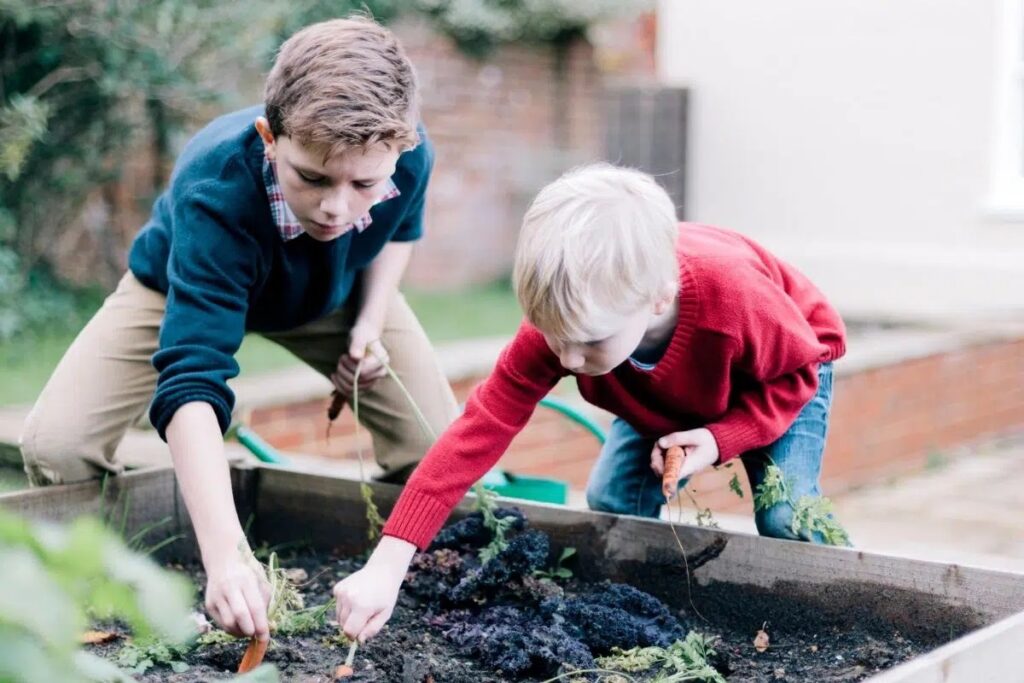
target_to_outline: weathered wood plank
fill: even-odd
[[[145,531],[137,540],[137,548],[146,549],[171,536],[180,536],[181,539],[162,550],[159,556],[189,559],[195,555],[195,536],[172,469],[168,467],[135,471],[101,480],[22,490],[0,495],[0,506],[33,519],[58,522],[67,521],[83,515],[92,515],[105,520],[128,540]],[[255,481],[259,473],[245,468],[233,468],[232,475],[236,504],[243,524],[254,510]]]

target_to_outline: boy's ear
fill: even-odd
[[[668,311],[674,300],[676,295],[676,287],[673,285],[667,285],[655,300],[654,303],[654,312],[656,315],[660,315]]]
[[[256,119],[254,124],[256,129],[264,143],[268,158],[274,160],[276,153],[275,145],[276,141],[273,133],[270,128],[268,120],[261,116]]]

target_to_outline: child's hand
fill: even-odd
[[[405,577],[407,569],[416,549],[414,545],[398,538],[385,536],[363,568],[340,581],[333,588],[336,604],[337,621],[346,636],[364,642],[378,633],[391,616],[396,603],[400,586]]]
[[[245,558],[241,552],[232,552],[206,563],[207,581],[205,596],[205,610],[223,630],[237,637],[255,637],[259,640],[267,640],[270,636],[268,623],[267,608],[270,596],[270,585],[258,564]]]
[[[390,360],[386,350],[380,341],[381,331],[377,326],[357,321],[350,333],[350,346],[348,352],[340,357],[336,370],[330,378],[338,391],[345,397],[352,397],[355,372],[361,360],[362,366],[359,372],[359,390],[365,389],[387,374],[385,364]]]
[[[712,433],[706,427],[692,430],[671,433],[659,439],[656,443],[651,454],[651,468],[660,478],[664,473],[664,451],[674,446],[681,446],[686,454],[678,479],[686,479],[717,462],[719,455],[717,443]]]

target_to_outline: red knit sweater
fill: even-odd
[[[663,356],[651,371],[642,371],[627,361],[604,376],[576,376],[580,393],[587,401],[622,418],[642,434],[655,438],[677,431],[706,427],[715,435],[722,462],[778,440],[817,391],[817,364],[843,356],[845,331],[842,319],[808,278],[744,236],[717,227],[683,223],[677,245],[680,273],[678,324]],[[538,403],[567,373],[536,328],[524,321],[511,343],[503,350],[491,375],[472,392],[463,415],[440,437],[409,480],[383,531],[423,548],[427,546],[466,491],[498,461],[515,435],[524,427]]]

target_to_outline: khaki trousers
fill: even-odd
[[[117,452],[126,431],[145,413],[156,389],[157,373],[150,360],[158,347],[158,336],[165,309],[165,295],[144,286],[129,271],[68,349],[43,390],[25,422],[20,443],[27,473],[33,485],[76,482],[98,477],[105,472],[118,473],[133,465],[131,454]],[[416,401],[435,434],[439,435],[457,415],[457,403],[422,327],[401,295],[397,295],[388,311],[382,336],[392,367]],[[402,479],[422,457],[431,444],[397,384],[387,376],[360,393],[360,420],[373,437],[375,457],[390,479]],[[330,376],[340,356],[347,351],[355,311],[347,307],[294,330],[263,335],[287,349],[323,375]],[[169,450],[164,458],[170,464]]]

